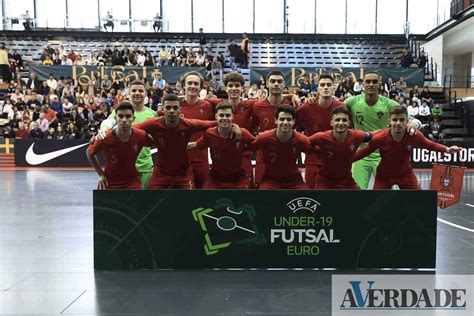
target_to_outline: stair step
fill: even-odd
[[[462,126],[462,123],[460,119],[442,119],[442,123],[445,127],[450,126]]]
[[[448,129],[443,129],[444,133],[448,134],[463,135],[467,134],[468,131],[467,128],[446,128]]]

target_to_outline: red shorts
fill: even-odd
[[[308,187],[308,188],[312,189],[315,188],[315,182],[319,172],[321,165],[311,164],[306,164],[305,167],[305,181]]]
[[[198,161],[191,161],[191,164],[194,176],[194,181],[196,189],[202,189],[205,181],[208,178],[209,174],[209,163],[207,159],[206,160]]]
[[[404,176],[395,178],[393,177],[381,177],[377,175],[375,179],[374,185],[374,189],[386,189],[390,190],[393,185],[398,185],[400,189],[421,190],[420,186],[415,174],[412,172]]]
[[[240,178],[240,179],[234,182],[226,182],[218,181],[211,176],[207,178],[204,184],[203,189],[249,189],[249,181],[247,177]]]
[[[343,180],[333,180],[324,176],[320,174],[317,176],[315,186],[314,188],[319,190],[336,189],[347,189],[358,190],[360,189],[358,185],[357,185],[351,176],[350,178]]]
[[[194,182],[194,178],[192,168],[189,166],[185,173],[181,175],[170,175],[161,173],[159,170],[155,172],[155,169],[154,171],[149,185],[149,189],[195,189]]]
[[[260,184],[258,188],[258,189],[263,190],[277,189],[298,190],[306,190],[309,188],[308,187],[304,182],[302,178],[293,180],[294,181],[288,181],[282,182],[263,176]]]
[[[137,190],[141,190],[142,188],[141,183],[139,178],[135,179],[131,179],[128,183],[124,184],[116,184],[108,182],[108,186],[107,189],[120,189]]]

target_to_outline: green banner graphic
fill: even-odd
[[[251,68],[250,75],[251,84],[259,81],[260,75],[267,76],[272,71],[278,70],[282,72],[285,76],[287,86],[297,86],[298,82],[302,81],[304,77],[309,78],[310,82],[314,77],[319,78],[320,75],[324,73],[332,75],[335,80],[340,80],[345,76],[352,78],[352,83],[364,77],[365,73],[372,71],[376,71],[381,75],[384,82],[387,82],[388,77],[392,78],[395,83],[402,75],[409,86],[417,85],[422,86],[424,82],[424,76],[423,69],[413,68],[345,68],[341,67],[325,68],[288,67],[270,67],[268,68]]]
[[[83,85],[87,85],[91,78],[92,73],[101,78],[107,74],[112,81],[117,78],[121,81],[124,81],[126,77],[130,78],[130,81],[146,78],[151,84],[156,73],[160,73],[165,80],[171,84],[175,84],[186,72],[195,71],[205,74],[205,68],[191,67],[166,67],[160,68],[151,66],[137,67],[113,66],[53,66],[31,65],[29,70],[36,73],[39,79],[43,81],[48,79],[48,77],[51,73],[57,80],[61,77],[65,78],[69,76],[74,79],[78,80],[79,83]]]
[[[212,190],[188,191],[170,190],[144,191],[110,190],[106,191],[94,191],[94,267],[100,270],[134,269],[205,268],[334,268],[351,269],[374,268],[435,268],[436,244],[436,191],[266,191]]]

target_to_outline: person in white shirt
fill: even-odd
[[[422,104],[422,105],[419,110],[419,120],[420,120],[422,124],[428,124],[430,119],[431,113],[430,109],[426,101],[425,100]]]
[[[47,81],[46,82],[49,88],[54,89],[52,90],[56,90],[58,86],[58,82],[57,81],[53,76],[54,75],[50,74]]]
[[[412,117],[418,119],[419,117],[419,109],[418,105],[416,101],[413,101],[407,108],[408,114]]]
[[[62,55],[61,58],[61,65],[63,65],[72,66],[73,64],[72,60],[67,57],[66,55]]]
[[[13,93],[10,97],[11,100],[13,104],[17,103],[19,101],[23,101],[24,97],[24,95],[20,93],[20,89],[16,88],[18,89],[15,89],[15,93]]]
[[[362,93],[363,89],[362,79],[357,80],[354,84],[353,89],[355,95],[358,95]]]
[[[138,54],[136,61],[137,62],[137,66],[143,67],[146,59],[144,53],[140,51]]]
[[[159,51],[157,63],[161,66],[167,65],[168,61],[170,57],[170,53],[167,51],[166,50],[165,46],[161,46],[161,50]]]

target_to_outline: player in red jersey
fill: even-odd
[[[209,176],[206,180],[203,187],[205,189],[250,189],[250,184],[249,178],[244,169],[242,163],[242,156],[247,150],[250,144],[254,141],[254,137],[245,129],[241,129],[242,136],[238,142],[230,139],[232,127],[233,115],[233,106],[229,103],[225,101],[216,106],[216,118],[218,125],[216,128],[209,128],[197,142],[190,143],[189,148],[205,148],[209,147],[211,151],[212,165]]]
[[[271,71],[267,77],[267,87],[269,92],[269,96],[266,99],[260,100],[254,103],[252,109],[252,132],[262,133],[262,132],[276,128],[275,113],[278,106],[282,104],[292,104],[292,98],[285,98],[283,94],[285,86],[285,79],[283,74],[279,71]],[[255,178],[256,186],[258,186],[264,173],[264,164],[262,152],[258,150],[256,159]]]
[[[185,93],[185,98],[180,103],[182,116],[188,119],[213,120],[215,115],[214,108],[208,101],[199,99],[199,93],[204,81],[203,77],[197,72],[187,72],[181,79],[181,84]],[[206,149],[199,149],[187,152],[192,166],[196,188],[201,189],[209,173],[209,168],[208,153]],[[195,141],[202,136],[202,132],[196,132],[191,135],[191,141]]]
[[[356,159],[362,159],[377,149],[380,149],[381,161],[377,169],[375,178],[374,189],[390,189],[393,185],[397,184],[400,189],[411,189],[420,190],[419,184],[410,163],[410,158],[412,153],[412,149],[416,147],[423,148],[433,151],[452,153],[458,152],[463,148],[456,146],[447,147],[429,140],[418,130],[415,135],[410,136],[407,132],[408,114],[406,108],[399,106],[394,106],[390,112],[390,127],[382,130],[374,134],[373,138],[367,146],[357,151]]]
[[[302,152],[308,152],[310,145],[308,138],[302,134],[292,130],[295,123],[296,110],[292,106],[286,105],[279,105],[276,111],[274,120],[277,127],[273,129],[260,133],[252,145],[252,149],[261,149],[265,166],[265,170],[260,183],[259,189],[308,189],[302,178],[301,174],[296,163]]]
[[[308,137],[318,132],[332,130],[331,124],[332,114],[332,110],[337,107],[344,105],[344,103],[333,98],[333,94],[335,89],[333,78],[327,74],[323,74],[319,77],[317,93],[318,91],[318,100],[304,103],[297,111],[297,115],[296,126],[304,125],[305,131],[305,135]],[[305,158],[305,181],[309,188],[314,188],[315,184],[315,180],[324,158],[321,152],[312,150]]]
[[[97,139],[94,143],[90,144],[86,152],[89,161],[99,175],[98,189],[142,189],[140,178],[135,166],[135,163],[140,152],[143,147],[150,147],[153,143],[153,139],[145,132],[131,126],[135,118],[133,105],[127,102],[123,102],[116,107],[115,112],[115,117],[117,124],[114,128],[106,132],[106,139]],[[105,172],[101,167],[97,155],[101,150],[105,153],[106,159]]]
[[[187,150],[187,145],[193,133],[205,130],[216,125],[216,121],[206,121],[191,119],[180,117],[181,112],[179,98],[175,95],[169,95],[163,96],[163,117],[149,119],[141,123],[135,125],[135,127],[144,130],[152,136],[158,149],[158,154],[149,188],[152,189],[164,189],[168,188],[183,189],[194,189],[194,180],[193,171],[188,159]]]
[[[369,141],[372,137],[371,133],[349,129],[351,122],[351,113],[349,109],[344,106],[338,106],[333,109],[331,114],[332,116],[330,123],[333,129],[329,131],[321,132],[315,134],[309,137],[312,146],[318,146],[322,164],[318,174],[315,180],[315,189],[359,189],[352,177],[351,169],[357,149],[363,143]]]

